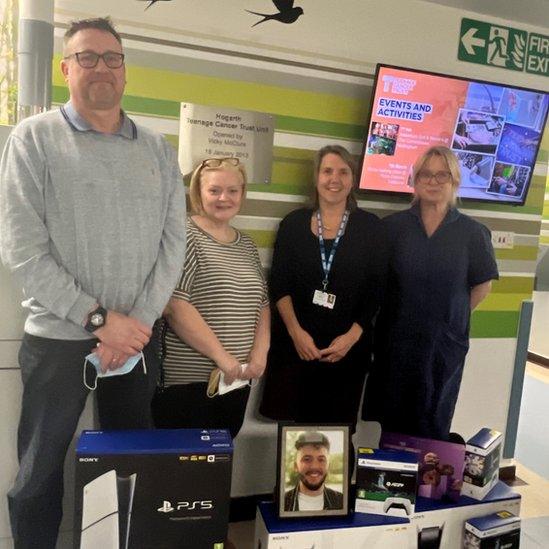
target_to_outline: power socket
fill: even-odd
[[[505,249],[512,249],[514,246],[514,232],[496,231],[492,231],[492,243],[494,248]]]

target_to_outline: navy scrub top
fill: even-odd
[[[389,268],[386,293],[376,328],[376,358],[364,404],[364,418],[378,420],[384,430],[442,439],[447,438],[459,390],[464,362],[468,347],[471,287],[499,277],[489,230],[480,223],[452,208],[434,233],[428,238],[422,222],[418,204],[409,209],[392,215],[384,219],[389,245]]]
[[[468,339],[470,312],[470,289],[475,286],[499,277],[489,230],[484,225],[461,213],[455,208],[450,209],[441,224],[429,238],[422,224],[419,205],[415,204],[408,210],[392,215],[385,219],[390,246],[389,273],[387,292],[389,311],[394,321],[405,320],[422,327],[427,323],[445,324],[447,328],[456,338]]]

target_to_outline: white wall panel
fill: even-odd
[[[513,375],[516,344],[516,338],[507,339],[472,339],[465,366],[461,388],[452,425],[452,431],[459,433],[466,439],[472,436],[482,427],[489,427],[505,433],[506,429],[511,385]]]
[[[17,426],[20,412],[21,384],[19,370],[1,370],[0,375],[0,416],[3,420],[0,424],[0,451],[1,459],[0,492],[1,496],[0,501],[0,538],[9,538],[11,534],[9,523],[6,494],[11,486],[15,477],[17,469],[17,455],[16,448]]]
[[[23,298],[22,292],[10,273],[2,266],[0,266],[0,311],[4,311],[0,318],[0,340],[13,339],[20,339],[22,335],[24,321],[27,315],[21,307],[21,302]]]
[[[0,370],[18,368],[18,362],[17,357],[20,345],[20,340],[19,339],[15,340],[0,340]]]

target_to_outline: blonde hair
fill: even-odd
[[[416,203],[420,200],[418,196],[415,192],[418,174],[429,160],[434,157],[442,158],[445,162],[451,175],[452,195],[449,204],[452,206],[456,205],[458,189],[461,181],[461,176],[459,162],[452,150],[445,146],[434,146],[425,151],[415,162],[413,168],[413,179],[414,193],[412,203]]]
[[[204,173],[218,171],[232,171],[240,173],[242,181],[242,199],[246,197],[247,176],[244,164],[240,163],[236,166],[227,162],[222,162],[218,167],[210,167],[204,164],[210,159],[206,159],[196,166],[192,174],[190,182],[189,195],[192,213],[201,215],[204,212],[201,195],[201,190],[202,176]]]

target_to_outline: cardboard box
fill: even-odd
[[[356,478],[356,489],[355,512],[369,513],[407,517],[414,513],[417,488],[418,463],[417,456],[409,452],[388,451],[359,448],[358,455]]]
[[[229,510],[233,443],[227,430],[183,430],[86,431],[82,433],[77,446],[76,461],[74,549],[164,549],[185,547],[191,539],[193,549],[222,548],[227,533]]]
[[[262,549],[333,549],[341,547],[357,549],[385,549],[396,546],[400,549],[416,549],[416,535],[408,520],[403,518],[356,513],[344,517],[298,518],[281,519],[277,517],[274,503],[259,503],[256,518],[254,548]]]
[[[503,510],[519,515],[520,509],[520,496],[502,483],[498,483],[483,502],[463,496],[456,502],[446,502],[420,497],[416,501],[416,512],[409,519],[405,518],[358,513],[352,513],[347,517],[338,517],[306,519],[278,519],[273,503],[263,503],[258,506],[254,548],[259,549],[305,549],[333,549],[341,547],[356,549],[425,549],[429,548],[462,549],[464,541],[464,524],[466,520]]]
[[[509,549],[515,549],[519,547],[520,543],[520,518],[507,511],[501,511],[490,515],[471,519],[465,522],[464,549],[492,549],[498,547]]]
[[[431,499],[418,497],[416,504],[416,512],[410,521],[415,528],[418,541],[418,548],[438,547],[446,549],[462,549],[464,541],[464,527],[466,520],[505,510],[515,515],[519,515],[521,498],[503,483],[499,482],[483,501],[478,501],[462,495],[458,501],[445,503]],[[439,545],[433,544],[438,537]]]
[[[479,500],[484,498],[494,485],[498,482],[499,476],[499,467],[501,448],[503,438],[500,432],[486,428],[483,428],[473,437],[466,443],[465,462],[465,467],[463,479],[462,494]]]
[[[449,499],[457,501],[459,497],[463,480],[463,475],[465,455],[465,445],[453,442],[445,442],[395,433],[385,433],[381,435],[380,448],[410,452],[416,455],[419,463],[418,482],[418,496],[435,499]]]

